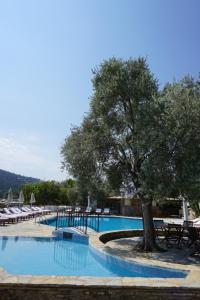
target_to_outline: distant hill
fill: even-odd
[[[19,191],[22,185],[26,184],[27,183],[32,183],[39,182],[40,180],[35,178],[29,177],[24,176],[13,173],[0,169],[0,197],[3,197],[4,193],[8,192],[8,189],[11,187],[13,191]]]

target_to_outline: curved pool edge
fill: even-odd
[[[157,267],[161,268],[172,269],[179,271],[184,271],[188,272],[188,275],[184,278],[181,280],[187,281],[188,279],[191,280],[195,280],[195,282],[198,278],[199,287],[200,285],[200,266],[182,264],[178,263],[166,262],[148,258],[129,258],[122,256],[114,254],[109,253],[106,249],[106,244],[101,241],[102,236],[104,236],[108,234],[119,233],[122,235],[126,233],[131,233],[131,237],[134,231],[139,234],[134,235],[137,236],[141,236],[141,231],[143,230],[123,230],[119,231],[108,231],[103,233],[99,233],[95,235],[91,235],[89,241],[90,246],[94,248],[95,250],[100,252],[106,255],[112,256],[121,260],[128,262],[140,264],[144,264],[147,266]],[[156,278],[156,280],[160,280],[163,278]],[[124,238],[126,237],[125,235]]]

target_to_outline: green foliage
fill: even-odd
[[[61,185],[66,188],[68,188],[66,189],[72,188],[76,186],[76,181],[70,178],[71,179],[68,179],[62,182]]]
[[[71,132],[71,136],[65,140],[65,143],[62,148],[61,152],[64,158],[64,166],[75,178],[79,180],[79,185],[84,186],[86,190],[90,189],[91,185],[95,185],[95,180],[98,181],[96,171],[96,166],[95,151],[93,151],[94,147],[90,140],[90,136],[88,131],[81,128],[73,128]]]
[[[156,142],[152,144],[152,154],[151,156],[144,166],[147,171],[148,176],[145,178],[146,190],[153,189],[160,195],[177,197],[181,194],[185,196],[189,201],[200,197],[200,136],[199,132],[200,116],[200,83],[188,77],[177,83],[169,84],[165,87],[158,100],[159,105],[163,107],[161,121],[162,126],[160,128]]]
[[[157,94],[157,83],[150,71],[145,60],[141,58],[137,60],[132,60],[124,61],[113,58],[103,63],[100,67],[93,71],[94,76],[93,80],[94,94],[91,100],[91,108],[89,114],[85,117],[81,126],[73,129],[70,136],[66,139],[61,151],[64,161],[64,166],[75,178],[84,183],[88,190],[92,190],[105,184],[105,179],[109,180],[111,187],[115,190],[119,190],[122,181],[133,181],[135,186],[138,190],[141,185],[139,175],[142,163],[150,149],[145,145],[144,140],[150,131],[148,126],[145,126],[148,122],[150,118],[146,111],[152,111],[153,96]]]
[[[77,190],[74,186],[73,188],[68,189],[67,194],[70,204],[70,205],[75,206],[79,203],[79,195]]]
[[[39,205],[59,205],[63,204],[64,205],[68,205],[70,204],[70,200],[68,196],[69,189],[73,189],[70,187],[65,187],[65,182],[63,186],[62,182],[61,184],[54,181],[47,181],[45,182],[41,182],[33,184],[27,184],[23,186],[23,190],[25,198],[25,202],[28,203],[30,202],[30,198],[32,191],[34,194],[36,199],[36,203]]]

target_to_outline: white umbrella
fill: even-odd
[[[24,195],[22,190],[21,189],[19,196],[18,202],[23,204],[24,202]]]
[[[189,217],[189,215],[187,203],[186,199],[182,196],[180,196],[180,198],[182,201],[183,216],[184,221],[188,221]]]
[[[31,205],[36,202],[35,197],[33,191],[31,194],[30,203]]]
[[[7,201],[9,205],[13,200],[13,198],[12,189],[10,188],[8,192]]]

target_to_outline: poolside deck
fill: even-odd
[[[128,259],[136,259],[134,258],[145,259],[154,260],[163,262],[180,264],[187,265],[195,266],[199,266],[199,272],[200,270],[200,257],[194,256],[190,256],[190,254],[191,250],[187,248],[183,248],[179,249],[175,248],[170,248],[165,252],[155,252],[149,253],[141,252],[137,250],[137,245],[141,238],[136,237],[134,238],[124,238],[111,241],[107,242],[105,245],[105,250],[108,254],[120,256],[121,258]]]
[[[50,227],[50,226],[38,223],[38,218],[35,219],[31,219],[27,221],[20,222],[15,224],[11,224],[3,226],[0,226],[0,236],[24,236],[47,237],[52,236],[52,233],[53,227]]]

